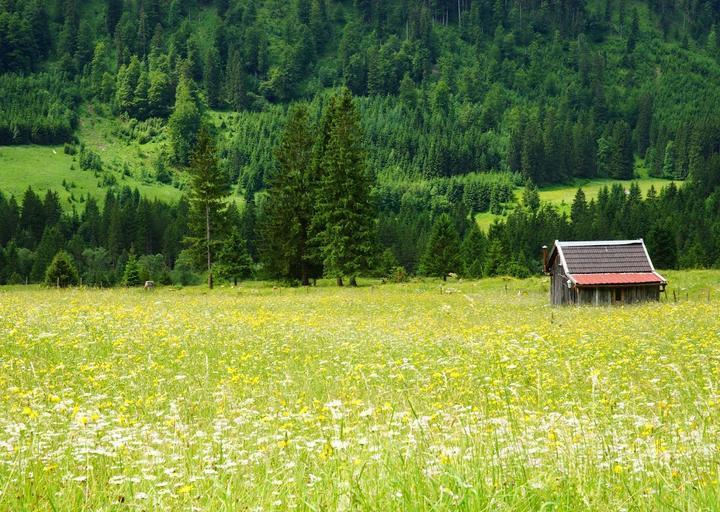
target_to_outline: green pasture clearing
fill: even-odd
[[[102,178],[95,177],[93,172],[80,170],[77,158],[64,154],[62,146],[6,146],[0,147],[0,190],[7,196],[14,195],[19,201],[29,185],[40,194],[49,189],[57,192],[60,196],[62,205],[69,210],[75,207],[82,211],[83,207],[79,197],[90,195],[102,202],[107,190],[102,184]],[[166,185],[144,183],[131,176],[124,176],[118,172],[114,172],[117,182],[116,187],[128,186],[132,189],[137,188],[143,196],[164,201],[177,201],[181,193],[176,188]],[[69,199],[74,195],[75,201]],[[67,189],[62,185],[65,181]]]
[[[586,200],[596,199],[600,191],[604,187],[611,188],[614,184],[618,183],[628,190],[632,183],[638,183],[644,198],[652,186],[659,193],[662,188],[668,186],[672,180],[657,178],[649,178],[645,177],[630,181],[623,181],[608,179],[580,180],[575,181],[572,185],[555,186],[543,187],[540,191],[540,195],[541,201],[548,202],[557,205],[563,211],[569,213],[571,205],[577,192],[577,188],[582,188],[586,196]],[[521,189],[515,193],[519,202],[522,196],[522,191]],[[674,182],[680,186],[682,182]]]
[[[615,184],[620,184],[626,191],[634,183],[638,183],[644,198],[652,186],[657,193],[674,181],[666,179],[646,177],[642,177],[637,179],[624,181],[609,179],[578,179],[569,185],[554,185],[540,188],[539,193],[541,201],[556,206],[562,212],[569,214],[571,206],[577,192],[578,188],[582,188],[588,202],[596,198],[603,187],[611,188]],[[495,220],[500,220],[521,203],[522,199],[523,187],[518,187],[515,191],[515,202],[504,205],[506,214],[498,215],[487,212],[476,214],[476,221],[481,228],[486,231]],[[676,186],[682,186],[682,181],[675,181]]]

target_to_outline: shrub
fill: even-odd
[[[80,168],[83,170],[90,170],[98,172],[102,170],[102,162],[101,158],[98,154],[91,150],[81,147],[80,151],[79,162]]]
[[[122,282],[124,286],[133,287],[138,286],[143,283],[141,283],[140,271],[137,259],[134,253],[131,253],[129,256],[124,270]]]
[[[79,284],[79,279],[78,272],[69,254],[65,251],[61,251],[56,254],[46,272],[45,277],[45,284],[48,286],[57,286],[62,288]]]
[[[194,272],[192,256],[188,250],[183,250],[178,256],[173,270],[171,273],[172,280],[175,285],[185,286],[195,284],[198,282],[198,277]]]
[[[161,282],[161,277],[169,272],[166,266],[164,257],[161,253],[155,255],[144,255],[137,259],[137,264],[141,283],[142,282],[148,280],[157,282]]]
[[[396,283],[406,283],[409,279],[408,274],[403,266],[397,266],[392,271],[389,276],[389,281]]]
[[[376,269],[376,273],[377,277],[390,278],[391,275],[400,264],[391,248],[386,248],[380,256],[377,262]]]
[[[521,279],[529,277],[531,273],[527,266],[520,262],[516,261],[512,261],[504,264],[498,269],[498,273],[503,275],[507,275],[513,277]]]

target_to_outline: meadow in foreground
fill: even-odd
[[[618,308],[549,308],[541,279],[450,283],[441,294],[439,283],[369,286],[358,289],[279,289],[243,287],[206,293],[201,290],[0,290],[0,510],[600,510],[691,510],[720,508],[720,293],[675,302]],[[717,287],[719,273],[670,275],[673,283],[696,280]]]

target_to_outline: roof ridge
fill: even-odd
[[[642,237],[641,239],[625,240],[609,240],[587,241],[561,241],[557,240],[556,244],[560,246],[583,246],[606,245],[625,245],[640,244],[644,244]]]

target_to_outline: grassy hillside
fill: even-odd
[[[43,146],[35,145],[13,146],[0,146],[0,192],[20,198],[28,186],[41,193],[47,190],[58,191],[64,208],[68,209],[77,208],[82,210],[82,198],[91,196],[102,202],[108,189],[117,190],[126,186],[140,191],[142,196],[167,202],[177,202],[181,195],[186,177],[183,172],[170,166],[167,162],[167,151],[166,128],[161,125],[147,125],[131,120],[118,119],[86,108],[79,120],[76,135],[81,145],[99,155],[102,162],[102,169],[99,173],[80,169],[78,153],[72,155],[66,154],[64,146]],[[168,183],[158,182],[157,169],[160,162],[166,167]],[[80,145],[72,145],[75,151],[79,151]],[[234,200],[240,200],[241,196],[235,195]]]
[[[369,167],[375,174],[393,178],[414,178],[509,170],[521,172],[539,184],[563,183],[573,178],[626,177],[632,174],[632,156],[643,161],[652,175],[683,178],[689,174],[689,122],[718,108],[718,13],[694,4],[685,8],[651,2],[597,2],[525,6],[480,1],[375,3],[320,0],[194,3],[151,0],[144,2],[97,1],[78,3],[55,0],[39,6],[20,0],[1,7],[8,19],[7,52],[0,54],[0,73],[46,71],[49,94],[29,95],[36,82],[5,73],[8,93],[0,104],[0,144],[67,140],[69,130],[93,140],[85,125],[87,105],[98,105],[103,118],[167,119],[173,110],[175,90],[182,76],[193,82],[198,102],[212,109],[241,112],[248,136],[229,139],[222,155],[240,154],[243,158],[225,160],[238,184],[252,192],[264,186],[264,171],[273,164],[270,148],[276,139],[275,126],[283,124],[286,106],[297,101],[316,101],[338,86],[347,85],[359,98],[368,140]],[[45,46],[22,45],[33,38],[46,42]],[[140,182],[153,178],[140,169]],[[269,118],[273,130],[264,129]]]
[[[108,187],[102,183],[102,179],[94,176],[92,172],[79,170],[77,159],[63,152],[63,146],[0,146],[0,191],[7,195],[15,195],[18,199],[30,185],[37,193],[50,189],[59,193],[64,208],[69,209],[75,208],[82,210],[82,198],[89,195],[102,202]],[[128,186],[133,189],[137,188],[144,197],[173,202],[180,198],[181,192],[174,187],[153,182],[145,182],[132,175],[127,177],[120,172],[111,173],[116,179],[116,187]]]

